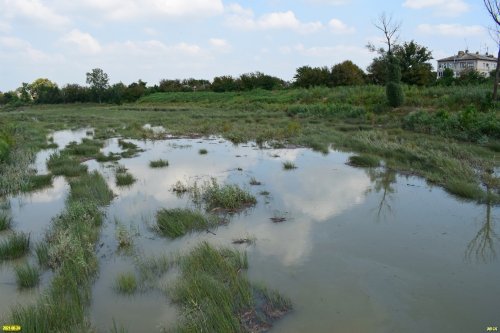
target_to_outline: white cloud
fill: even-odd
[[[14,18],[23,17],[32,20],[49,27],[54,28],[64,26],[70,23],[70,20],[66,17],[58,14],[52,9],[46,6],[39,0],[3,0],[0,7],[7,18]]]
[[[328,24],[329,27],[333,33],[338,34],[351,34],[355,32],[355,31],[354,27],[350,27],[345,24],[345,23],[338,19],[331,19]]]
[[[477,25],[466,26],[458,24],[439,24],[435,25],[425,24],[421,24],[417,26],[417,31],[425,34],[438,35],[448,36],[455,37],[474,36],[481,35],[485,33],[485,28],[481,26]]]
[[[210,45],[216,50],[225,52],[230,50],[231,49],[231,45],[224,39],[218,38],[210,38],[209,41]]]
[[[305,0],[305,2],[315,4],[333,5],[334,6],[342,5],[346,4],[350,2],[350,0]]]
[[[6,22],[1,22],[0,20],[0,33],[7,33],[11,31],[12,29],[11,25]]]
[[[19,61],[22,60],[26,61],[30,63],[55,63],[58,61],[62,61],[63,57],[60,55],[50,55],[44,52],[33,47],[28,41],[15,37],[0,37],[0,54],[3,58],[7,58]]]
[[[304,23],[299,20],[292,11],[278,12],[267,13],[257,18],[255,18],[253,11],[244,8],[237,4],[232,4],[227,7],[229,14],[226,20],[227,24],[233,27],[246,30],[259,30],[282,29],[287,29],[296,31],[302,33],[310,33],[320,30],[323,26],[321,22],[317,21]]]
[[[80,31],[74,28],[73,30],[66,34],[62,39],[62,41],[76,45],[81,52],[88,54],[98,54],[101,50],[101,46],[97,40],[89,34]]]
[[[74,10],[94,10],[111,20],[122,20],[144,18],[172,17],[209,16],[220,14],[223,12],[224,8],[221,0],[122,0],[79,0],[73,1],[69,4],[64,4],[62,0],[56,0],[62,3],[61,5]]]
[[[402,6],[413,9],[433,8],[437,11],[435,13],[440,16],[456,16],[468,11],[470,7],[462,0],[406,0]]]

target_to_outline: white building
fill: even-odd
[[[482,75],[487,77],[492,70],[496,69],[497,64],[497,60],[494,56],[487,53],[484,55],[477,53],[470,53],[466,50],[467,51],[459,51],[457,55],[456,55],[438,60],[437,72],[438,78],[441,78],[445,69],[448,68],[452,69],[455,77],[458,77],[462,71],[469,69],[474,69]]]

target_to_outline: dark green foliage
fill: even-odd
[[[391,81],[386,84],[386,93],[389,105],[393,107],[397,107],[401,106],[404,102],[404,94],[401,86],[399,83],[393,82]]]
[[[377,167],[380,165],[380,161],[378,158],[368,155],[353,155],[355,156],[350,156],[349,159],[348,164],[353,166],[362,167]]]
[[[22,233],[14,233],[5,240],[0,243],[0,262],[6,260],[16,259],[21,257],[29,252],[30,238],[28,234]]]
[[[478,112],[474,107],[470,107],[465,110],[457,112],[440,111],[433,113],[422,111],[414,112],[405,117],[403,121],[403,128],[413,131],[438,135],[457,139],[465,141],[470,141],[477,142],[487,140],[488,138],[495,139],[500,139],[500,119],[497,112]]]
[[[212,87],[212,91],[217,92],[225,92],[236,91],[240,90],[240,84],[237,80],[230,76],[221,76],[219,77],[215,77],[213,80],[211,87]]]
[[[102,154],[104,153],[99,152],[95,157],[97,162],[108,162],[117,161],[121,159],[121,158],[120,154],[111,153],[111,152],[106,155]]]
[[[200,195],[202,200],[205,202],[207,210],[220,209],[234,211],[256,204],[256,199],[253,195],[234,184],[219,185],[214,177],[211,182],[207,182],[202,186]],[[192,191],[196,192],[199,190],[195,187]]]
[[[432,58],[432,54],[429,49],[416,43],[413,40],[409,42],[405,42],[401,45],[397,45],[394,50],[394,55],[397,59],[401,70],[401,82],[411,85],[427,85],[432,84],[435,80],[435,75],[432,71],[432,66],[429,62]]]
[[[12,224],[12,219],[10,215],[9,215],[4,211],[0,211],[0,231],[4,231],[5,230],[10,229],[10,228]]]
[[[283,169],[285,170],[289,170],[296,169],[297,167],[293,162],[289,161],[285,161],[284,163],[283,161]]]
[[[95,140],[86,138],[83,138],[81,143],[79,145],[75,142],[70,143],[65,150],[68,154],[75,155],[82,157],[93,157],[97,155],[103,146],[103,142],[99,140]]]
[[[299,87],[308,88],[318,86],[332,86],[331,78],[331,74],[330,70],[326,67],[317,68],[313,68],[309,66],[303,66],[297,69],[294,78],[294,86]]]
[[[331,82],[333,86],[339,86],[360,85],[365,83],[365,75],[362,69],[357,66],[351,61],[347,60],[334,66],[331,71]]]
[[[206,155],[208,153],[207,149],[201,148],[203,149],[199,149],[198,153],[201,155]]]
[[[171,238],[176,238],[184,235],[189,232],[197,230],[205,230],[216,225],[217,223],[216,219],[211,217],[206,216],[200,212],[188,209],[174,208],[176,209],[163,209],[157,212],[156,217],[158,230],[164,235]]]
[[[10,145],[4,139],[0,137],[0,162],[1,162],[5,161],[9,153],[10,147]]]
[[[40,271],[35,267],[28,264],[24,265],[20,265],[15,267],[16,278],[17,284],[19,288],[31,288],[36,286],[39,282],[40,276]]]

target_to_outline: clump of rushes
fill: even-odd
[[[172,191],[178,194],[182,194],[188,192],[189,190],[189,188],[181,182],[179,181],[177,181],[172,187]]]
[[[69,198],[71,201],[84,202],[93,202],[99,205],[108,205],[114,197],[113,193],[108,187],[105,180],[103,178],[97,171],[92,172],[94,173],[87,174],[81,177],[74,181],[70,182],[71,189]]]
[[[116,228],[116,230],[115,234],[118,244],[118,248],[121,249],[129,249],[132,247],[133,243],[133,230],[127,230],[119,221],[115,220]]]
[[[195,202],[201,199],[206,205],[207,210],[216,210],[237,211],[249,206],[255,205],[257,201],[255,197],[247,191],[242,189],[234,184],[219,185],[216,179],[212,178],[210,182],[206,182],[200,189],[195,184],[191,190]]]
[[[167,160],[159,159],[160,160],[156,160],[150,161],[149,166],[152,168],[159,168],[166,167],[170,164],[169,163]]]
[[[285,161],[284,163],[283,161],[283,169],[285,170],[289,170],[296,169],[297,167],[293,162],[289,161]]]
[[[39,270],[35,267],[28,264],[15,267],[15,271],[17,284],[19,288],[31,288],[36,286],[39,282],[40,275]]]
[[[137,289],[138,284],[134,273],[122,273],[117,276],[115,283],[115,290],[120,293],[125,294],[133,294]]]
[[[12,219],[10,215],[3,211],[0,211],[0,231],[4,231],[5,230],[10,229],[10,228],[12,224]]]
[[[199,151],[198,151],[200,155],[204,155],[208,153],[207,149],[201,148],[203,149],[199,149]]]
[[[198,246],[188,255],[179,259],[181,275],[171,291],[173,301],[181,305],[181,319],[175,331],[184,332],[258,332],[264,331],[272,326],[271,322],[286,312],[275,311],[276,307],[271,307],[271,299],[276,306],[286,299],[275,292],[267,292],[268,298],[260,295],[264,294],[251,285],[242,271],[248,269],[248,261],[245,253],[228,249],[217,249],[204,242]],[[292,304],[288,303],[287,311],[291,309]],[[273,311],[265,311],[266,307]],[[264,313],[265,317],[257,314]],[[261,300],[255,297],[260,296]]]
[[[156,215],[157,223],[157,227],[160,233],[170,238],[176,238],[184,235],[189,232],[196,230],[204,230],[214,226],[217,224],[215,218],[205,216],[205,215],[200,212],[189,209],[173,208],[175,209],[162,209],[158,211]]]
[[[36,245],[35,250],[36,256],[40,267],[49,267],[49,245],[45,242],[41,242]]]
[[[120,155],[121,157],[126,158],[131,158],[137,156],[137,152],[138,153],[144,150],[141,149],[135,144],[131,142],[128,142],[122,139],[119,139],[118,142],[119,146],[124,150]]]
[[[26,184],[22,187],[22,191],[24,192],[28,192],[37,190],[45,188],[51,186],[53,177],[51,174],[47,174],[49,175],[33,175],[29,176],[29,177]]]
[[[106,155],[105,156],[102,152],[98,152],[100,153],[97,153],[96,158],[95,156],[96,161],[101,162],[111,162],[120,160],[121,158],[120,154],[111,153],[111,152]]]
[[[359,167],[376,167],[380,166],[380,161],[378,158],[368,155],[355,155],[349,157],[348,165]]]
[[[88,167],[76,160],[71,158],[66,152],[59,152],[51,155],[47,163],[49,169],[53,175],[61,175],[69,177],[74,177],[79,176],[87,172]]]
[[[118,145],[123,149],[138,149],[138,146],[135,144],[131,142],[128,142],[122,139],[119,139],[118,141]]]
[[[19,258],[28,253],[29,249],[30,240],[30,236],[26,234],[21,232],[22,233],[15,233],[9,236],[7,239],[0,243],[0,261],[7,260],[15,259]]]
[[[119,186],[129,186],[133,184],[136,180],[134,176],[133,178],[133,175],[127,172],[123,173],[118,173],[115,175],[116,185]]]
[[[256,186],[261,185],[261,182],[257,181],[257,179],[253,177],[252,177],[249,183],[251,185]]]
[[[72,142],[66,147],[65,151],[72,155],[75,155],[83,157],[92,157],[96,155],[100,150],[103,146],[103,142],[99,140],[95,140],[87,138],[83,138],[81,143],[77,144],[76,142]]]
[[[485,197],[485,196],[480,187],[476,184],[458,180],[454,180],[446,184],[445,187],[446,191],[452,194],[465,199],[477,200],[479,201]]]

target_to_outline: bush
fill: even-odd
[[[388,82],[386,86],[386,93],[389,105],[393,107],[398,107],[402,105],[404,101],[404,94],[401,85],[398,83],[392,82]]]

